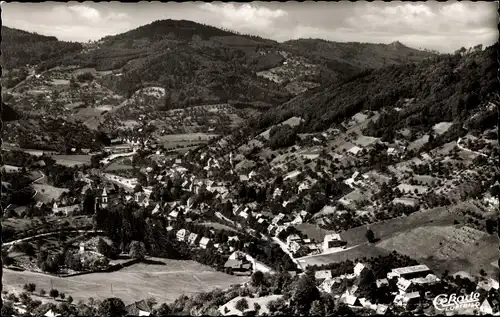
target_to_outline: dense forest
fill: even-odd
[[[27,64],[34,65],[51,60],[59,60],[68,55],[80,51],[82,47],[81,43],[59,41],[55,36],[46,36],[2,26],[1,32],[2,38],[1,48],[2,52],[1,56],[2,68],[9,69],[23,67]]]

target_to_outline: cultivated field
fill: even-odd
[[[211,268],[192,261],[184,261],[165,259],[153,259],[164,264],[147,264],[139,263],[116,272],[108,273],[93,273],[74,277],[60,278],[29,272],[20,272],[4,269],[3,276],[3,284],[19,289],[26,283],[35,283],[38,288],[50,289],[51,286],[73,297],[75,301],[86,300],[90,297],[98,299],[110,297],[119,297],[127,304],[150,297],[155,297],[157,301],[171,303],[182,294],[190,295],[196,293],[208,291],[217,288],[226,288],[234,284],[246,282],[248,278],[229,275],[216,271]]]

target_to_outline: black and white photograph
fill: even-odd
[[[2,297],[1,316],[71,317],[76,316],[243,316],[500,315],[500,158],[499,137],[500,105],[498,1],[246,2],[1,2],[1,233]]]

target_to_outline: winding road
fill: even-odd
[[[460,143],[462,139],[463,138],[459,138],[457,141],[457,147],[462,150],[465,151],[473,153],[477,155],[479,155],[487,158],[488,156],[485,154],[480,152],[474,151],[473,151],[462,146]]]

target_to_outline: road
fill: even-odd
[[[485,157],[489,157],[485,154],[480,152],[474,151],[471,150],[464,147],[460,144],[461,140],[461,138],[460,137],[457,141],[457,147],[462,150],[465,151],[473,153],[477,155],[483,156]]]
[[[59,231],[55,232],[53,232],[41,234],[36,235],[20,239],[15,240],[10,242],[3,243],[3,246],[10,246],[17,243],[27,241],[41,237],[49,236],[58,234],[61,232]],[[74,229],[76,230],[72,230],[64,231],[70,233],[74,232],[83,233],[102,233],[105,231],[99,230],[84,230]]]
[[[272,240],[278,244],[285,253],[287,253],[292,260],[297,266],[298,269],[303,270],[303,269],[300,263],[294,258],[292,254],[288,249],[285,243],[284,243],[276,237],[272,237]]]
[[[42,176],[32,182],[32,184],[34,184],[39,181],[45,178],[46,175],[41,171],[39,171],[42,175]],[[33,196],[32,195],[32,199],[34,199],[38,193],[38,192],[35,188],[35,192]]]

